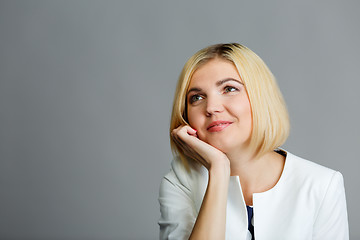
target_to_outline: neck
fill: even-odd
[[[230,160],[231,174],[233,176],[237,175],[238,176],[244,176],[248,175],[248,172],[259,172],[258,169],[267,164],[268,157],[266,157],[270,155],[270,152],[265,154],[264,155],[257,158],[255,158],[253,153],[249,151],[238,151],[240,152],[236,152],[228,153],[227,156]]]
[[[230,161],[231,176],[239,176],[242,181],[255,188],[263,180],[272,178],[276,176],[280,177],[285,161],[285,157],[273,151],[270,151],[261,156],[255,159],[252,153],[246,152],[241,153],[243,154],[227,154]]]
[[[253,205],[252,198],[252,193],[257,193],[264,192],[274,187],[280,178],[282,173],[285,162],[285,157],[273,151],[268,152],[262,156],[258,158],[254,158],[252,154],[242,151],[242,154],[227,154],[230,161],[230,176],[239,176],[241,186],[246,204],[249,205]]]

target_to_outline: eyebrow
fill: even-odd
[[[220,86],[225,83],[230,81],[234,81],[242,85],[244,84],[239,80],[232,78],[225,78],[227,79],[220,80],[216,82],[216,86]],[[189,89],[187,93],[188,95],[191,92],[199,92],[203,90],[200,88],[195,87],[190,89]]]
[[[227,78],[216,82],[216,86],[220,86],[225,83],[230,81],[234,81],[242,85],[244,84],[239,80],[232,78]]]

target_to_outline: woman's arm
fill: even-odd
[[[196,212],[191,193],[187,185],[184,185],[182,174],[186,172],[185,167],[183,170],[173,166],[172,170],[162,179],[159,194],[159,200],[161,216],[158,223],[160,227],[160,240],[188,240],[196,220]],[[176,162],[180,160],[176,159],[173,161]]]
[[[228,191],[229,179],[230,174],[227,166],[219,164],[218,166],[211,166],[209,170],[209,180],[206,192],[195,224],[189,239],[205,239],[209,240],[214,239],[218,240],[221,239],[225,239],[226,213],[226,208]]]
[[[188,126],[183,126],[174,130],[172,134],[176,143],[180,145],[186,154],[193,156],[194,155],[198,156],[197,160],[209,170],[209,179],[207,189],[198,215],[190,237],[190,239],[205,239],[209,240],[214,239],[225,239],[226,215],[226,209],[228,190],[230,175],[230,162],[226,155],[222,152],[197,138],[195,130]]]
[[[313,240],[327,239],[348,240],[349,236],[348,220],[346,202],[344,185],[343,178],[342,174],[339,172],[335,172],[329,185],[325,196],[323,200],[320,208],[314,225],[313,234]]]

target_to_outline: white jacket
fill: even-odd
[[[276,185],[271,189],[265,192],[253,194],[254,228],[255,240],[307,240],[311,239],[336,240],[349,240],[347,211],[343,178],[341,173],[306,160],[287,152],[286,160],[282,174]],[[186,171],[180,160],[176,158],[172,161],[171,170],[163,179],[161,183],[159,197],[161,216],[159,221],[160,229],[160,239],[188,239],[196,219],[205,193],[208,181],[208,172],[205,167],[198,165],[192,166],[190,172]],[[245,240],[249,238],[248,232],[247,211],[238,176],[231,176],[229,186],[226,217],[226,240]]]

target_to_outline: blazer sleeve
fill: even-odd
[[[194,202],[191,198],[191,193],[188,187],[184,186],[179,180],[173,170],[163,178],[160,186],[159,197],[160,208],[161,216],[158,223],[160,226],[160,239],[188,239],[191,233],[193,227],[196,220],[196,216],[195,211]]]
[[[331,180],[321,205],[314,224],[313,238],[314,240],[327,239],[348,240],[349,238],[348,217],[347,212],[345,192],[344,186],[343,175],[339,172],[335,172]]]

